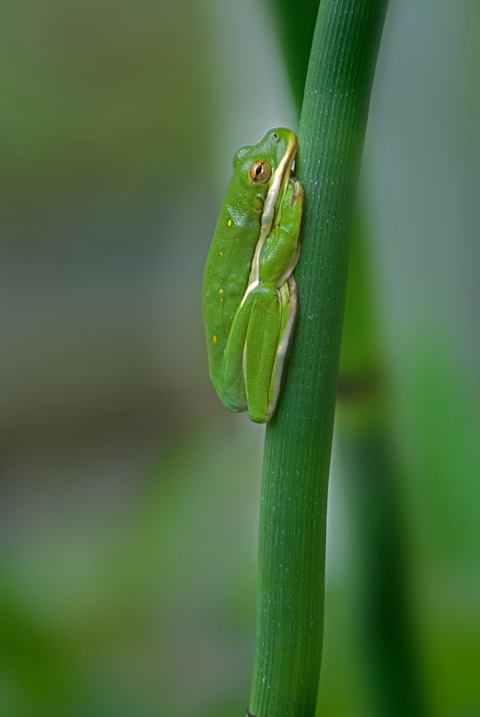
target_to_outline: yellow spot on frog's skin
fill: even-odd
[[[223,252],[221,251],[219,252],[220,256],[223,256]]]
[[[216,344],[218,340],[218,338],[215,334],[212,338],[213,343]]]
[[[229,219],[227,223],[227,226],[230,227],[231,227],[233,223],[231,219]]]
[[[220,302],[223,302],[225,300],[222,298],[220,298]]]
[[[222,290],[221,288],[219,291],[220,294],[223,294],[224,292],[223,288]]]

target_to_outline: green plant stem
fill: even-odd
[[[371,298],[368,264],[364,255],[365,239],[358,221],[353,236],[337,396],[336,431],[340,449],[339,456],[347,502],[354,566],[352,606],[355,610],[362,654],[361,674],[370,698],[369,713],[374,717],[423,717],[428,713],[422,689],[408,587],[408,563],[404,540],[406,519],[398,496],[399,478],[392,438],[389,382],[376,329],[375,314]]]
[[[311,717],[315,714],[322,649],[326,507],[337,376],[342,328],[354,195],[364,135],[375,60],[386,0],[321,0],[314,36],[299,129],[299,153],[296,170],[305,187],[306,209],[302,236],[303,248],[296,274],[300,301],[299,319],[289,362],[288,373],[276,414],[267,428],[261,502],[259,560],[259,586],[256,653],[249,712],[257,717]]]
[[[300,13],[298,9],[298,2],[290,0],[268,0],[272,11],[271,17],[278,29],[278,34],[296,107],[299,114],[303,100],[308,63],[318,9],[320,0],[302,0]]]

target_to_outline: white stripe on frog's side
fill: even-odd
[[[259,236],[254,255],[252,259],[251,268],[246,290],[240,306],[242,306],[248,294],[259,285],[260,281],[259,272],[259,264],[261,251],[266,239],[270,232],[274,223],[275,218],[275,208],[281,189],[284,193],[288,185],[288,181],[284,181],[286,176],[290,177],[291,170],[295,157],[297,149],[297,143],[296,138],[291,143],[275,172],[266,197],[261,219],[261,227]]]

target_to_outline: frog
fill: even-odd
[[[234,412],[248,411],[249,418],[256,423],[267,423],[272,418],[277,406],[298,310],[298,292],[293,273],[300,254],[300,231],[304,200],[303,186],[293,173],[298,146],[296,134],[287,128],[273,128],[255,145],[242,147],[234,156],[232,177],[223,201],[205,266],[202,294],[202,300],[210,379],[220,400],[227,409]]]

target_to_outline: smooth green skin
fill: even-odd
[[[203,309],[211,380],[219,397],[226,408],[235,412],[248,410],[251,420],[261,423],[269,421],[277,404],[288,346],[293,332],[298,301],[296,287],[292,274],[299,256],[299,234],[303,204],[303,190],[299,181],[291,177],[291,169],[297,149],[297,139],[292,131],[282,128],[271,129],[258,144],[240,149],[234,157],[234,172],[222,206],[206,264],[203,288]],[[251,166],[260,160],[267,161],[272,170],[270,180],[263,184],[256,184],[250,177]]]

